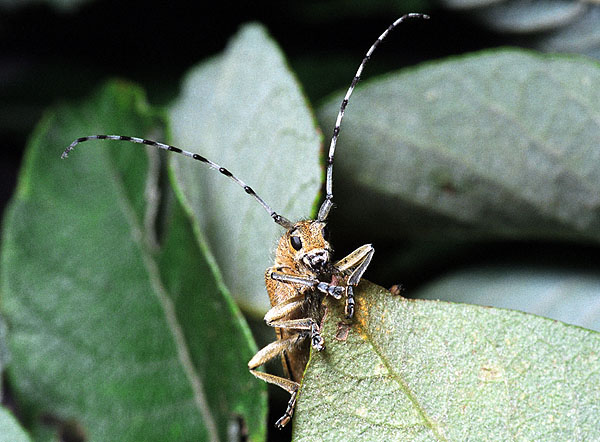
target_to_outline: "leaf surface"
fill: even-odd
[[[600,388],[600,337],[598,333],[546,319],[513,311],[449,303],[404,299],[364,280],[358,288],[356,317],[350,328],[343,327],[343,303],[331,301],[323,332],[327,347],[325,351],[312,354],[304,379],[294,422],[294,441],[382,440],[391,441],[536,440],[595,440],[600,438]],[[345,340],[335,339],[343,336],[342,329],[348,332]]]
[[[5,407],[0,407],[0,442],[30,442],[31,440],[25,431],[21,427],[18,422],[10,412]]]
[[[46,116],[31,139],[16,194],[5,221],[2,252],[2,306],[10,326],[10,346],[12,361],[9,374],[19,399],[31,415],[42,413],[80,424],[88,440],[226,440],[233,430],[243,431],[240,425],[247,425],[250,440],[263,440],[266,409],[264,387],[247,372],[246,362],[256,350],[245,323],[220,282],[218,273],[205,257],[181,208],[175,204],[166,220],[164,241],[159,244],[154,234],[158,204],[158,151],[129,143],[104,141],[80,144],[65,162],[59,158],[62,150],[73,139],[87,134],[106,133],[146,136],[163,126],[147,104],[138,88],[115,81],[80,106],[64,106]]]
[[[510,2],[501,2],[475,12],[489,26],[501,32],[530,33],[550,31],[557,27],[568,25],[582,16],[588,11],[587,5],[576,2],[566,2],[558,0],[539,0],[535,1],[525,0],[517,0]]]
[[[339,218],[353,221],[340,226],[359,225],[375,242],[377,238],[404,238],[411,234],[430,239],[475,237],[599,240],[600,225],[600,65],[580,57],[544,56],[517,50],[494,50],[432,63],[364,83],[356,92],[347,108],[334,170],[334,186]],[[320,108],[319,117],[323,127],[331,127],[341,101],[337,96]],[[382,229],[380,220],[385,220],[386,228]]]
[[[320,139],[313,118],[297,83],[287,66],[280,50],[260,25],[247,25],[234,37],[224,54],[200,65],[190,73],[184,83],[182,94],[171,110],[173,141],[177,146],[197,153],[221,165],[250,186],[278,213],[293,221],[312,217],[321,182]],[[266,268],[272,264],[272,250],[283,231],[254,199],[224,176],[209,170],[202,163],[185,158],[172,158],[179,192],[207,240],[229,288],[240,305],[260,316],[269,308],[263,278]]]
[[[600,332],[600,277],[592,272],[571,269],[527,267],[503,266],[483,266],[464,269],[442,277],[426,285],[410,296],[422,299],[440,299],[451,302],[458,302],[518,310],[554,319]]]

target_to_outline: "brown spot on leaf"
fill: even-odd
[[[486,364],[481,366],[478,377],[481,381],[488,382],[498,382],[503,380],[504,376],[504,371],[502,367],[497,366],[493,364]]]
[[[341,341],[346,341],[348,335],[352,325],[344,322],[338,322],[337,326],[337,330],[335,335],[335,339]]]
[[[355,319],[356,329],[363,339],[367,340],[367,326],[369,315],[369,306],[366,300],[362,296],[354,298],[356,299]]]

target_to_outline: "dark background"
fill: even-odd
[[[327,94],[348,85],[366,49],[390,22],[407,10],[401,7],[382,4],[380,8],[371,8],[363,12],[352,2],[283,2],[279,1],[239,2],[223,1],[212,7],[198,2],[199,8],[190,10],[190,2],[169,2],[168,6],[159,2],[135,1],[92,1],[72,10],[58,10],[44,2],[0,11],[0,126],[3,154],[0,189],[0,200],[3,208],[11,194],[27,137],[46,108],[58,102],[88,95],[108,78],[121,77],[143,85],[152,104],[167,104],[177,93],[182,74],[191,66],[209,56],[219,53],[242,23],[255,20],[264,23],[282,48],[314,107]],[[371,76],[426,60],[502,44],[501,37],[484,29],[463,14],[433,8],[425,2],[409,2],[422,5],[433,17],[427,24],[410,22],[390,36],[388,44],[393,50],[380,50],[365,75]]]

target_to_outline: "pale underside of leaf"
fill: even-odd
[[[581,57],[541,56],[518,50],[498,50],[432,63],[367,83],[358,88],[347,110],[345,125],[340,136],[340,154],[336,159],[337,198],[339,218],[352,220],[375,238],[382,235],[379,220],[386,220],[386,236],[395,232],[399,238],[413,233],[430,239],[452,235],[458,238],[477,235],[498,238],[562,238],[598,240],[600,228],[600,149],[600,66]],[[322,107],[319,116],[325,127],[335,118],[339,99],[334,97]]]
[[[281,53],[261,26],[248,25],[232,40],[224,55],[201,64],[187,76],[181,96],[171,110],[173,142],[181,147],[195,152],[223,166],[251,187],[277,212],[293,221],[309,218],[320,187],[322,171],[320,163],[320,138],[313,119],[299,88]],[[218,172],[208,170],[202,163],[185,158],[173,158],[172,163],[180,193],[198,223],[223,274],[225,282],[241,306],[261,316],[269,307],[264,285],[264,272],[272,262],[272,253],[277,239],[283,232],[256,201]]]
[[[26,433],[21,427],[18,422],[10,412],[5,408],[0,408],[0,442],[27,442],[31,441],[30,437]]]
[[[585,14],[589,6],[582,2],[566,2],[559,0],[514,0],[510,2],[501,2],[475,12],[490,27],[503,32],[532,33],[550,30],[569,24]]]
[[[446,275],[426,285],[411,296],[418,298],[475,304],[517,310],[542,316],[593,330],[600,331],[600,277],[592,272],[552,267],[548,268],[508,265],[488,265],[468,268]]]
[[[594,440],[600,438],[600,390],[596,387],[600,381],[600,336],[596,333],[550,320],[517,312],[458,304],[407,300],[364,281],[359,288],[356,316],[346,340],[341,341],[334,338],[340,322],[344,322],[341,303],[330,302],[323,333],[327,346],[326,350],[312,355],[303,382],[294,425],[294,441],[329,440],[373,441],[436,440]]]

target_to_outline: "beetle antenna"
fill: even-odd
[[[417,18],[422,19],[429,19],[429,15],[418,13],[410,13],[400,17],[389,26],[376,40],[369,49],[363,59],[341,104],[335,124],[331,141],[327,160],[326,183],[326,194],[325,199],[320,207],[318,214],[318,221],[325,221],[333,204],[332,200],[333,196],[332,186],[333,162],[337,140],[339,135],[341,124],[348,101],[361,77],[363,69],[371,57],[377,47],[395,27],[407,19]]]
[[[112,140],[125,141],[152,146],[165,150],[183,155],[206,164],[211,168],[217,170],[243,188],[245,192],[254,198],[267,212],[276,223],[289,230],[294,225],[288,219],[277,213],[249,186],[244,182],[235,176],[227,169],[198,154],[186,151],[173,146],[155,141],[135,137],[116,135],[93,135],[91,136],[81,137],[73,141],[66,149],[61,156],[64,160],[69,154],[78,144],[91,140]]]

